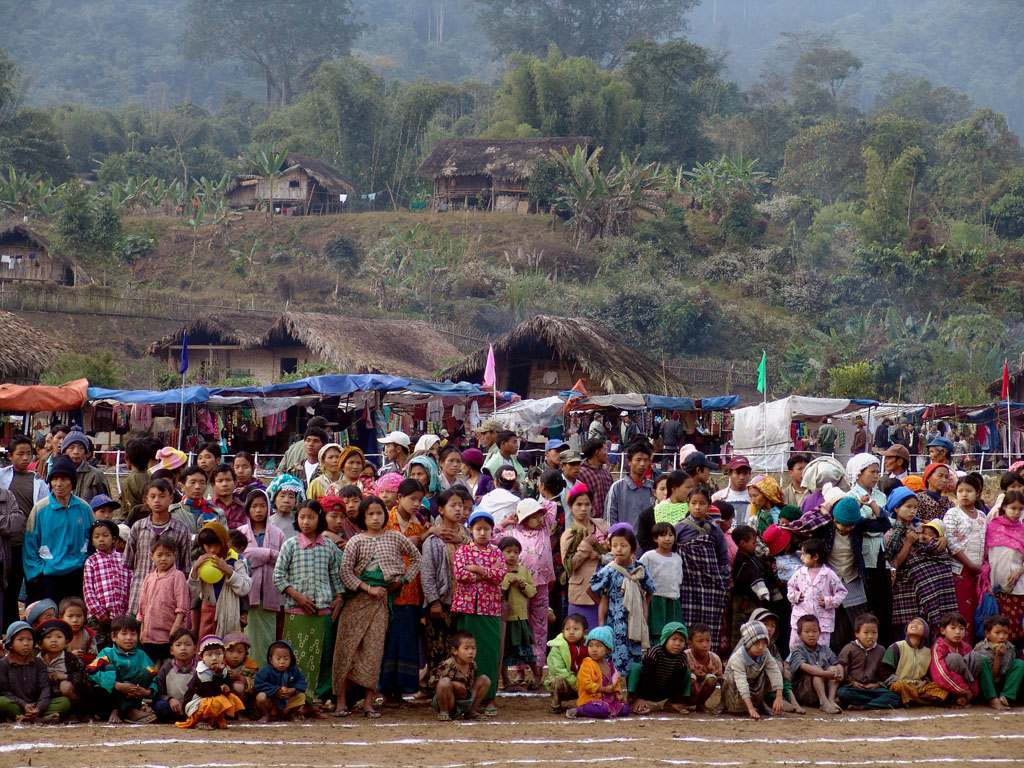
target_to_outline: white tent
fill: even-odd
[[[518,431],[524,431],[532,435],[538,433],[549,426],[554,419],[560,416],[566,401],[558,395],[540,399],[522,400],[495,411],[492,416],[511,430]]]
[[[733,453],[747,457],[755,471],[781,472],[785,470],[788,455],[792,448],[791,425],[793,421],[818,420],[857,407],[848,399],[791,396],[780,400],[734,410]]]

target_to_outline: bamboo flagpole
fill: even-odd
[[[1011,417],[1009,393],[1010,385],[1010,379],[1008,367],[1008,360],[1004,358],[1004,369],[1002,377],[1002,400],[1006,403],[1007,418],[1005,449],[1007,468],[1009,468],[1011,463],[1011,439],[1012,435],[1011,426]]]
[[[758,370],[757,390],[763,394],[762,413],[762,428],[763,448],[762,459],[764,463],[765,471],[768,472],[767,437],[767,397],[766,374],[766,350],[763,350],[761,359]]]
[[[186,374],[189,366],[187,336],[187,327],[183,332],[182,345],[179,372],[182,378],[181,383],[181,396],[179,416],[179,423],[177,447],[178,451],[182,450],[184,426],[184,412],[185,386]]]

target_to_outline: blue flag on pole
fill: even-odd
[[[189,365],[187,338],[187,330],[183,332],[182,345],[180,363],[179,372],[182,376],[187,372]]]

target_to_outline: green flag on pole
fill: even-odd
[[[758,369],[757,391],[764,394],[766,390],[766,351],[763,351],[761,360]]]

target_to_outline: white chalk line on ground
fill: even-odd
[[[790,759],[773,761],[760,758],[745,761],[716,761],[660,758],[631,755],[602,756],[602,761],[623,761],[645,763],[655,763],[673,766],[710,766],[714,768],[728,768],[746,765],[752,762],[765,765],[792,766],[814,765],[833,766],[840,768],[855,768],[859,766],[892,765],[893,759],[876,760],[871,759],[840,761],[832,760],[803,761]],[[471,763],[400,764],[392,763],[345,763],[345,768],[467,768],[473,766],[579,764],[580,757],[573,758],[509,759],[476,760]],[[300,763],[237,762],[233,763],[171,764],[153,763],[105,764],[105,768],[247,768],[258,765],[262,768],[335,768],[339,763],[312,763],[307,761]],[[900,759],[900,764],[917,765],[939,765],[957,763],[988,765],[1019,764],[1021,759],[1004,758],[936,757]],[[14,768],[34,768],[27,765]]]
[[[709,737],[685,735],[625,736],[577,739],[573,737],[506,739],[468,738],[406,738],[375,741],[359,740],[288,740],[254,739],[170,738],[132,739],[119,741],[81,742],[76,743],[30,742],[0,745],[0,754],[46,749],[91,748],[135,746],[196,745],[234,745],[276,747],[349,746],[355,747],[374,746],[473,744],[538,746],[577,743],[587,745],[593,744],[652,741],[666,739],[676,742],[728,745],[744,745],[753,744],[786,745],[868,743],[969,741],[986,740],[1016,741],[1024,739],[1024,734],[992,734],[984,735],[962,734],[912,735],[899,734],[881,737],[863,736],[795,738],[775,737]]]

